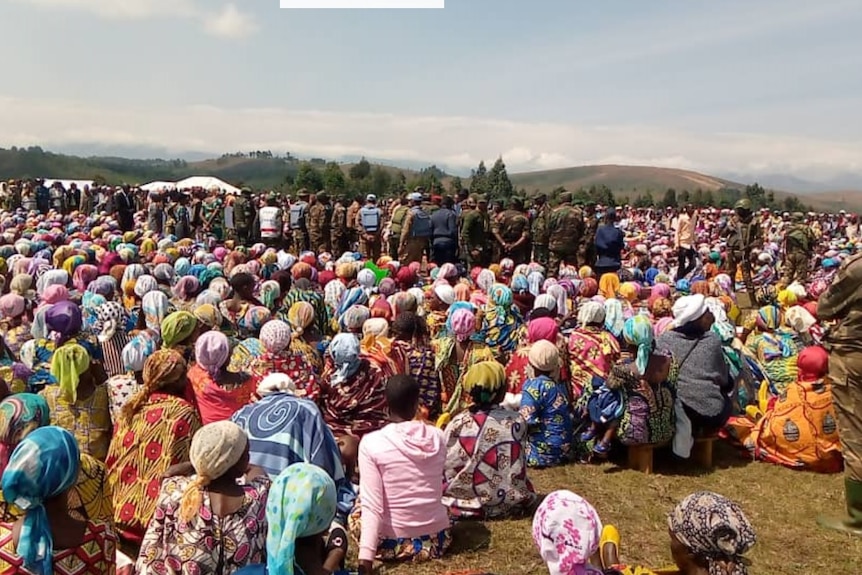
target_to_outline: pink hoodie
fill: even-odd
[[[360,443],[359,456],[361,511],[361,530],[359,560],[372,560],[376,557],[378,538],[408,538],[436,534],[450,526],[446,509],[441,502],[446,451],[442,430],[418,421],[387,424],[382,430],[367,434]]]

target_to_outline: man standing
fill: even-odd
[[[403,226],[410,208],[408,204],[407,196],[402,194],[397,205],[393,210],[389,225],[389,231],[388,242],[389,254],[392,259],[397,260],[399,256],[399,252],[401,239],[401,234],[403,230]]]
[[[368,194],[366,198],[366,205],[359,209],[356,218],[356,226],[359,237],[359,252],[365,257],[375,262],[379,259],[381,252],[382,212],[377,205],[377,197],[373,194]]]
[[[407,265],[413,262],[422,262],[423,253],[427,250],[432,233],[432,228],[430,216],[422,207],[422,192],[412,192],[409,197],[411,206],[404,223],[401,235],[400,246],[401,255],[400,259],[401,265]]]
[[[134,230],[134,201],[129,192],[129,186],[125,183],[114,195],[113,199],[116,212],[116,216],[119,222],[121,229],[125,232]]]
[[[578,267],[578,255],[581,239],[584,233],[584,224],[582,211],[572,205],[573,195],[569,192],[565,192],[560,197],[561,204],[551,214],[549,226],[549,252],[550,250],[548,277],[556,277],[559,273],[561,262]]]
[[[38,211],[43,214],[47,214],[50,208],[50,204],[51,198],[49,189],[44,184],[44,179],[36,179],[35,197]]]
[[[249,232],[254,219],[254,209],[251,198],[251,189],[248,187],[243,187],[239,196],[235,199],[234,206],[234,223],[236,230],[236,238],[239,245],[248,245],[250,242],[250,236]]]
[[[584,209],[584,232],[581,239],[578,253],[579,259],[579,265],[584,266],[594,267],[597,259],[596,250],[596,236],[599,225],[599,219],[596,213],[596,206],[594,202],[587,202]]]
[[[741,199],[735,206],[735,214],[721,232],[721,237],[726,238],[728,250],[727,267],[728,276],[735,282],[738,267],[742,266],[743,281],[752,304],[757,305],[755,290],[752,279],[751,258],[752,250],[760,246],[762,232],[759,223],[754,219],[751,209],[751,202],[747,199]]]
[[[693,207],[690,203],[683,210],[677,219],[674,237],[675,247],[677,251],[678,259],[677,279],[682,279],[691,271],[695,268],[696,264],[695,259],[696,253],[694,248],[695,244],[696,215]]]
[[[446,196],[442,201],[441,208],[437,210],[431,215],[432,237],[432,248],[433,260],[438,266],[447,263],[458,263],[458,226],[457,215],[453,209],[454,203],[452,197]]]
[[[348,250],[355,250],[358,243],[360,234],[359,224],[357,220],[359,211],[362,206],[358,197],[354,197],[347,209]]]
[[[331,235],[330,230],[331,208],[327,192],[321,192],[316,195],[316,201],[313,202],[308,211],[308,228],[310,249],[318,254],[330,251],[330,241]]]
[[[262,207],[259,212],[260,228],[260,235],[263,242],[269,247],[280,248],[283,231],[283,210],[278,204],[278,199],[273,193],[266,199],[266,206]]]
[[[345,198],[339,195],[336,199],[331,218],[331,239],[333,255],[337,258],[347,250],[348,240],[347,211],[345,204]]]
[[[862,537],[862,336],[862,253],[849,257],[842,266],[830,287],[820,298],[818,304],[818,318],[823,321],[839,321],[837,325],[829,331],[826,337],[826,347],[829,352],[829,378],[832,384],[832,394],[844,462],[845,498],[848,517],[842,519],[821,517],[817,520],[821,526]]]
[[[533,244],[533,260],[547,269],[549,262],[548,241],[549,243],[549,222],[551,210],[547,203],[547,197],[544,193],[535,198],[534,203],[534,216],[531,229]]]
[[[503,211],[492,225],[492,233],[500,247],[501,258],[511,258],[516,266],[528,262],[530,257],[531,249],[529,240],[530,236],[530,223],[524,212],[524,204],[522,198],[512,198],[510,202],[510,209]]]
[[[303,251],[307,251],[309,247],[307,224],[307,213],[309,206],[309,194],[307,190],[303,188],[298,191],[298,200],[290,206],[289,219],[288,225],[293,239],[293,248],[297,255]],[[263,223],[261,223],[261,229],[263,229]]]
[[[478,267],[486,267],[489,263],[489,249],[488,244],[490,224],[490,220],[487,208],[487,201],[482,195],[475,199],[470,198],[465,204],[466,208],[462,217],[460,237],[463,254],[469,268]]]
[[[796,281],[804,284],[808,280],[809,265],[812,249],[815,244],[815,239],[811,231],[804,221],[804,214],[797,212],[792,215],[793,224],[787,230],[784,240],[784,271],[782,283],[786,286]]]

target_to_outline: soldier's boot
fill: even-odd
[[[825,528],[857,536],[862,537],[862,483],[849,478],[845,480],[845,497],[848,516],[843,518],[827,517],[818,517],[817,521],[819,525]]]

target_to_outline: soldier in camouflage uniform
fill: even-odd
[[[307,213],[309,209],[309,193],[305,188],[298,190],[298,201],[291,204],[288,217],[289,226],[293,240],[293,248],[297,254],[301,252],[309,249],[309,243],[307,225]]]
[[[829,357],[829,377],[844,462],[844,481],[847,516],[843,518],[819,517],[818,522],[821,526],[857,536],[862,536],[862,337],[862,300],[859,296],[862,291],[862,254],[857,254],[845,260],[828,290],[820,298],[818,304],[818,320],[839,323],[828,331],[825,339]]]
[[[492,225],[492,233],[499,246],[501,258],[511,258],[516,265],[529,262],[531,250],[530,239],[530,221],[524,213],[524,204],[521,198],[513,198],[510,203],[510,209],[503,211]]]
[[[561,204],[551,214],[549,225],[549,249],[550,253],[548,274],[549,278],[558,276],[561,263],[575,266],[579,265],[578,253],[584,233],[584,223],[583,214],[581,210],[572,205],[572,193],[566,192],[560,196]]]
[[[330,251],[331,237],[331,215],[332,209],[327,192],[321,192],[316,195],[316,201],[313,201],[308,211],[307,222],[310,250],[318,254]]]
[[[487,200],[482,196],[466,200],[466,209],[462,214],[462,221],[460,235],[460,240],[463,256],[469,268],[477,266],[486,267],[490,262],[490,253],[488,243],[490,232],[490,220],[487,208]]]
[[[793,214],[793,225],[786,231],[784,245],[785,253],[783,265],[784,271],[782,283],[786,286],[795,281],[804,283],[808,280],[809,265],[812,249],[815,244],[815,238],[812,231],[805,223],[803,214],[798,212]]]
[[[336,198],[331,217],[331,246],[333,254],[338,257],[347,250],[349,235],[347,221],[347,209],[345,205],[345,199],[342,195]]]
[[[535,213],[532,224],[531,232],[533,243],[533,260],[545,267],[547,269],[549,262],[549,253],[548,249],[549,235],[548,229],[551,211],[545,193],[535,197],[534,206]]]
[[[251,193],[251,189],[247,187],[243,187],[240,194],[236,199],[234,203],[234,222],[236,230],[236,238],[239,245],[248,245],[250,242],[250,231],[254,218],[254,208],[252,204]]]
[[[752,303],[756,305],[757,301],[754,285],[752,279],[751,251],[760,246],[762,241],[762,231],[760,226],[753,216],[750,201],[742,198],[735,206],[735,214],[721,232],[721,237],[726,238],[728,250],[727,265],[727,272],[732,280],[736,281],[737,268],[742,267],[743,280]]]
[[[402,194],[398,203],[392,212],[389,224],[388,251],[390,257],[397,260],[399,256],[399,250],[402,232],[404,223],[410,210],[406,194]]]
[[[595,204],[591,202],[586,205],[584,212],[584,233],[580,243],[579,254],[579,265],[584,266],[584,265],[592,267],[595,265],[597,256],[595,243],[597,228],[598,230],[599,220],[595,212]]]

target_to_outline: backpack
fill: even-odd
[[[801,226],[795,226],[788,234],[788,239],[790,240],[803,250],[807,252],[809,249],[809,235],[807,229]]]
[[[290,207],[289,222],[289,226],[291,230],[298,230],[303,228],[305,224],[306,214],[308,204],[305,202],[299,202],[294,204]]]
[[[430,238],[432,234],[432,227],[430,215],[420,207],[415,207],[411,209],[413,216],[413,222],[411,230],[411,237],[420,238]]]
[[[360,226],[368,233],[376,233],[380,227],[380,213],[377,207],[364,206],[359,211]]]

